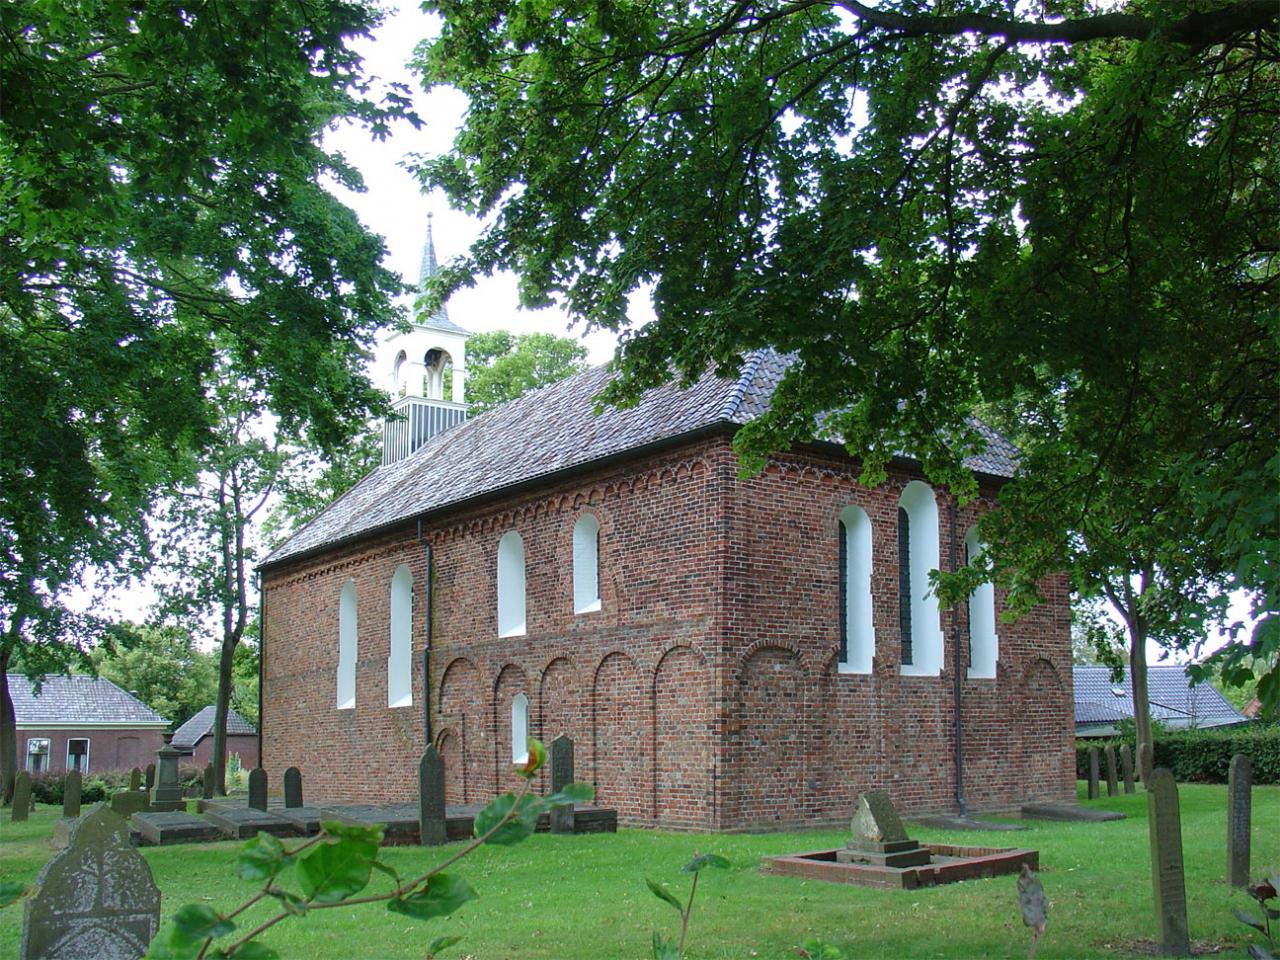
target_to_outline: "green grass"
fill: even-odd
[[[652,929],[673,934],[679,917],[644,887],[645,876],[666,883],[682,899],[690,877],[678,870],[695,849],[729,857],[733,869],[703,872],[687,949],[691,958],[795,958],[795,946],[814,934],[842,949],[850,957],[1024,957],[1029,937],[1020,920],[1013,876],[912,891],[889,891],[759,875],[759,856],[840,845],[845,836],[831,831],[761,835],[693,835],[624,829],[616,835],[566,837],[539,835],[513,848],[483,848],[452,871],[466,876],[481,896],[450,918],[421,924],[387,912],[380,904],[330,910],[279,925],[262,939],[288,959],[422,957],[431,938],[449,932],[465,938],[444,955],[451,958],[639,958],[648,956]],[[1039,849],[1042,881],[1051,902],[1049,927],[1038,955],[1043,958],[1132,956],[1154,935],[1147,843],[1146,797],[1142,794],[1088,803],[1128,814],[1125,821],[1094,824],[1035,824],[1021,833],[954,833],[918,827],[912,831],[919,839],[996,846],[1030,846]],[[1231,917],[1231,907],[1252,903],[1222,881],[1225,862],[1225,786],[1184,785],[1180,788],[1191,938],[1241,954],[1254,933]],[[186,902],[203,902],[228,910],[254,891],[234,875],[235,842],[143,849],[164,895],[164,917]],[[47,841],[58,810],[43,806],[27,824],[0,823],[0,878],[32,880],[50,854]],[[1254,789],[1253,865],[1255,874],[1280,862],[1280,786]],[[416,873],[454,849],[388,848],[386,858],[403,874]],[[17,956],[21,907],[0,911],[0,956]],[[243,918],[266,917],[266,905]]]

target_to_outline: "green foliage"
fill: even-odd
[[[142,626],[124,623],[113,626],[90,654],[95,671],[126,691],[135,692],[144,703],[170,720],[174,730],[201,709],[213,703],[217,687],[216,662],[214,657],[196,648],[188,631],[182,628]]]
[[[363,424],[350,441],[334,450],[326,452],[311,446],[305,446],[289,459],[280,475],[277,487],[279,500],[263,523],[263,533],[269,543],[280,543],[361,480],[380,463],[382,451],[382,427],[380,421]]]
[[[541,333],[515,335],[504,330],[472,335],[467,342],[467,399],[471,415],[481,413],[518,397],[531,390],[554,383],[585,369],[586,348],[572,339]]]
[[[731,865],[726,858],[713,854],[700,854],[696,853],[680,870],[694,875],[690,887],[687,903],[683,905],[666,887],[647,877],[645,881],[650,891],[659,899],[671,906],[679,913],[681,921],[678,937],[664,938],[655,930],[652,935],[652,948],[654,960],[683,960],[684,949],[700,872],[708,867],[727,868]]]
[[[1274,960],[1276,952],[1276,940],[1272,930],[1272,921],[1280,920],[1280,909],[1270,906],[1270,902],[1278,897],[1277,891],[1280,887],[1280,872],[1271,869],[1267,878],[1248,885],[1247,894],[1255,900],[1259,913],[1233,908],[1233,915],[1241,922],[1263,934],[1266,939],[1266,946],[1250,944],[1247,955],[1254,960]]]
[[[1280,727],[1251,725],[1231,728],[1160,732],[1154,740],[1154,765],[1170,768],[1179,783],[1227,783],[1231,758],[1239,752],[1248,756],[1252,765],[1255,784],[1280,784]],[[1088,775],[1088,747],[1095,746],[1100,749],[1110,742],[1118,750],[1121,743],[1128,742],[1133,747],[1132,736],[1127,739],[1076,741],[1076,774],[1081,779]]]

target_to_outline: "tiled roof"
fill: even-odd
[[[173,745],[180,748],[193,747],[204,737],[212,732],[216,711],[214,704],[203,708],[182,724],[175,732],[173,738]],[[235,735],[256,735],[257,730],[235,711],[228,708],[226,732],[228,736]]]
[[[8,682],[15,709],[16,723],[27,726],[49,723],[54,724],[80,723],[86,725],[131,723],[167,726],[168,720],[106,678],[86,676],[46,676],[41,683],[39,694],[33,692],[34,684],[21,675],[11,675]]]
[[[1148,668],[1149,699],[1152,718],[1174,728],[1220,726],[1244,722],[1247,718],[1242,715],[1208,682],[1192,686],[1183,665],[1153,665]],[[1117,721],[1133,717],[1132,691],[1127,670],[1121,682],[1112,682],[1109,667],[1095,665],[1073,666],[1075,721],[1077,725],[1110,725]]]
[[[455,504],[651,445],[720,425],[732,428],[745,423],[764,412],[791,359],[766,349],[750,355],[736,380],[724,379],[709,371],[686,389],[672,383],[650,390],[636,406],[624,409],[606,406],[599,414],[594,413],[595,399],[612,375],[606,367],[597,367],[515,399],[431,439],[407,458],[377,468],[274,551],[263,561],[265,567]],[[984,426],[992,443],[982,456],[969,461],[973,470],[1011,478],[1016,466],[1014,447]]]

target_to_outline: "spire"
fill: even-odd
[[[434,245],[432,215],[429,211],[427,217],[427,231],[421,259],[418,286],[420,294],[424,289],[428,281],[438,275],[439,269]],[[421,326],[432,327],[466,335],[466,331],[451,321],[443,304],[428,316],[415,311],[415,322]]]

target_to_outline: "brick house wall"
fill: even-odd
[[[845,819],[858,790],[883,786],[905,810],[955,809],[952,615],[944,612],[945,664],[941,677],[902,677],[897,638],[896,502],[909,473],[895,472],[879,489],[862,488],[847,458],[812,453],[775,458],[763,474],[743,481],[727,434],[717,434],[560,481],[522,495],[404,527],[265,571],[264,766],[275,784],[289,765],[300,766],[309,798],[408,801],[416,796],[416,760],[423,748],[422,654],[426,636],[425,583],[427,546],[432,549],[431,728],[445,760],[449,803],[482,802],[517,782],[511,773],[511,703],[519,693],[529,698],[529,732],[545,742],[564,732],[575,740],[577,778],[595,783],[599,803],[617,808],[623,822],[693,829],[775,828]],[[1010,806],[1030,797],[1074,796],[1068,612],[1065,583],[1046,584],[1047,603],[1015,625],[1000,624],[1000,657],[995,680],[961,680],[966,799],[974,809]],[[835,667],[839,637],[837,517],[852,502],[872,519],[875,659],[871,676],[840,674]],[[387,707],[390,580],[402,563],[413,574],[413,705]],[[525,546],[527,631],[522,637],[498,637],[496,586],[497,542],[510,528],[519,531]],[[573,526],[585,510],[600,521],[600,611],[573,614]],[[358,634],[355,709],[336,710],[339,593],[349,580],[356,585]],[[942,563],[950,557],[949,500],[938,492]],[[982,503],[958,510],[957,538],[964,538]]]
[[[229,757],[233,754],[240,756],[242,770],[250,770],[258,765],[258,741],[256,735],[234,734],[226,736],[227,744],[226,750]],[[213,736],[209,735],[200,739],[195,745],[191,754],[183,756],[180,762],[202,768],[210,762],[213,751]]]
[[[58,773],[67,771],[67,742],[71,739],[89,739],[89,763],[88,774],[142,768],[156,760],[156,753],[163,745],[163,729],[143,728],[108,729],[88,727],[74,729],[18,726],[17,741],[20,768],[28,769],[28,740],[33,739],[46,739],[50,740],[47,770]]]

